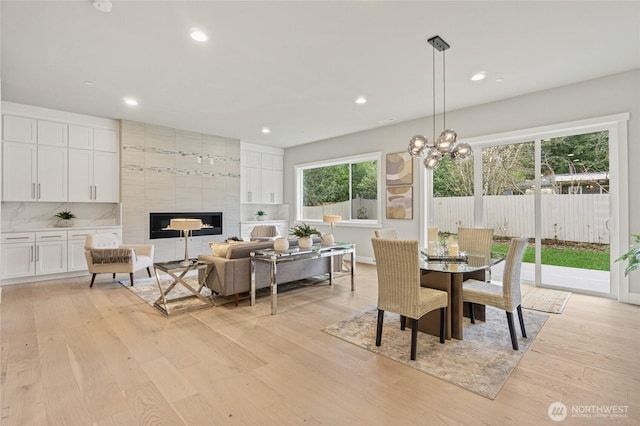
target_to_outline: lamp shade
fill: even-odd
[[[340,222],[342,221],[342,217],[339,215],[323,215],[323,221],[329,223],[335,223]]]
[[[202,228],[202,219],[180,218],[170,219],[170,225],[171,229],[184,231],[191,230],[198,230]]]

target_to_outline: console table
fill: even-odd
[[[330,257],[329,279],[329,283],[332,284],[334,264],[334,260],[335,256],[342,256],[350,253],[351,261],[351,266],[350,270],[351,278],[351,291],[355,290],[354,280],[355,266],[355,244],[349,243],[335,243],[329,246],[319,245],[314,245],[308,249],[302,249],[297,247],[284,251],[280,252],[273,250],[262,250],[251,253],[252,269],[255,269],[255,263],[260,262],[268,264],[270,268],[271,310],[272,315],[277,314],[277,306],[278,266],[284,263],[301,261],[311,259],[323,258]],[[255,276],[251,281],[251,288],[250,292],[251,302],[251,306],[255,305]]]

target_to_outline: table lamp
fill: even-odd
[[[333,234],[334,230],[333,225],[334,227],[334,223],[341,222],[343,218],[339,215],[323,215],[323,221],[329,223],[330,223],[331,228],[331,232],[330,236],[326,235],[326,233],[323,237],[323,241],[326,245],[330,245],[334,243],[335,241]]]
[[[174,230],[178,230],[182,231],[185,241],[185,251],[184,260],[179,263],[183,266],[187,266],[191,264],[188,254],[188,237],[190,232],[194,230],[198,230],[202,228],[202,219],[180,218],[170,219],[170,228]]]

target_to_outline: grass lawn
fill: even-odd
[[[550,265],[571,267],[596,270],[609,271],[610,257],[609,252],[600,252],[568,247],[548,247],[542,246],[542,264]],[[535,263],[535,255],[534,248],[530,245],[526,249],[523,261],[529,263]],[[492,251],[506,254],[508,250],[508,243],[494,243],[492,247]]]

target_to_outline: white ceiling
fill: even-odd
[[[393,118],[400,122],[432,114],[432,49],[426,40],[437,33],[452,46],[446,53],[447,110],[458,109],[625,71],[640,67],[640,1],[629,2],[406,2],[394,1],[254,2],[114,1],[111,13],[98,12],[89,1],[1,1],[1,72],[3,100],[111,118],[139,121],[235,138],[255,144],[286,147],[382,126],[381,120]],[[199,28],[210,36],[206,43],[195,43],[189,35],[191,28]],[[474,83],[468,79],[476,71],[486,71],[487,79]],[[124,96],[139,99],[137,108],[124,105]],[[369,100],[364,106],[353,103],[360,94]],[[267,136],[260,132],[264,125],[273,131]],[[442,55],[436,52],[439,73]],[[438,111],[443,97],[438,93]]]

